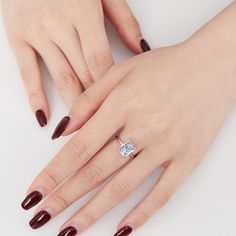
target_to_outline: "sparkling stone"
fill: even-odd
[[[126,141],[128,142],[123,143],[120,147],[120,152],[122,156],[123,157],[125,158],[132,154],[134,151],[135,153],[136,148],[132,142],[131,141],[131,140]]]

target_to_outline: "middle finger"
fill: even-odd
[[[41,56],[47,67],[60,93],[69,107],[73,104],[73,102],[77,96],[78,96],[82,93],[83,89],[77,77],[71,67],[71,66],[61,50],[52,42],[48,40],[41,40],[40,44],[37,41],[34,45],[37,50]]]
[[[129,162],[130,158],[122,158],[118,150],[119,143],[115,139],[107,145],[89,162],[81,169],[79,170],[58,189],[40,206],[36,212],[39,212],[43,210],[50,209],[49,212],[55,216],[59,214],[77,200],[84,195],[93,189],[99,186],[115,172],[127,163]]]

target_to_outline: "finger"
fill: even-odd
[[[46,209],[50,209],[50,212],[53,212],[53,216],[56,216],[64,210],[81,197],[93,189],[99,186],[116,171],[127,163],[131,158],[122,158],[118,150],[119,144],[117,140],[113,140],[108,144],[87,163],[84,167],[79,170],[52,194],[37,210],[36,213]]]
[[[51,38],[56,45],[58,45],[61,50],[64,53],[73,69],[78,77],[82,84],[85,89],[87,88],[94,82],[91,73],[90,73],[82,51],[80,40],[78,34],[74,28],[69,29],[71,30],[68,29],[64,32],[57,32],[55,31],[51,33]]]
[[[128,214],[121,222],[118,227],[119,232],[123,231],[128,226],[134,230],[140,227],[156,212],[166,204],[167,204],[173,195],[184,181],[188,177],[192,170],[192,168],[186,168],[186,162],[172,162],[164,172],[159,180],[157,184],[149,194],[145,197],[143,201]]]
[[[136,18],[133,14],[126,1],[124,0],[102,0],[104,9],[106,14],[110,20],[116,28],[121,37],[130,49],[136,53],[140,53],[144,51],[150,50],[150,48],[147,42],[143,39],[139,24]]]
[[[41,77],[36,54],[33,48],[26,43],[22,42],[12,46],[20,69],[21,76],[23,80],[28,96],[32,111],[33,111],[41,127],[46,126],[50,114],[49,107],[44,88],[43,83]]]
[[[118,130],[120,130],[124,123],[122,115],[118,114],[114,114],[114,107],[104,104],[92,118],[81,128],[79,133],[70,141],[48,165],[39,175],[35,180],[29,189],[28,193],[32,193],[36,190],[40,189],[43,195],[45,196],[53,190],[62,182],[76,171],[83,167],[110,139]]]
[[[100,192],[87,204],[65,224],[62,228],[63,229],[70,226],[77,225],[79,226],[78,230],[81,232],[85,230],[89,227],[110,210],[122,201],[126,199],[156,168],[158,166],[163,162],[163,155],[161,158],[153,160],[148,159],[148,154],[144,151],[137,156],[135,160],[131,162],[124,168],[114,177],[110,181],[101,192]]]
[[[59,48],[52,42],[47,41],[39,44],[40,45],[36,45],[36,47],[41,56],[43,60],[47,66],[50,73],[60,93],[69,107],[71,107],[74,101],[74,100],[83,90],[81,86],[77,77],[73,71],[67,60]]]
[[[123,79],[126,77],[130,70],[130,66],[123,66],[115,65],[99,80],[93,84],[81,95],[76,99],[75,98],[74,104],[69,115],[69,116],[64,117],[58,125],[53,134],[53,138],[58,138],[62,135],[68,135],[82,127],[89,118],[94,114],[111,92],[119,83]],[[63,122],[66,120],[68,122]]]
[[[78,14],[77,25],[76,27],[78,31],[80,38],[83,51],[87,64],[92,75],[95,81],[99,78],[113,65],[113,61],[111,51],[107,37],[104,24],[104,18],[102,8],[100,1],[87,0],[83,2],[83,8],[78,8]]]

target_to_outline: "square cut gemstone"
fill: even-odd
[[[126,141],[128,142],[123,143],[120,147],[120,152],[122,156],[122,157],[126,158],[127,157],[134,152],[135,152],[136,148],[132,142],[131,141],[131,140]]]

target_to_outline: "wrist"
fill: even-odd
[[[211,79],[220,87],[220,91],[235,102],[236,96],[236,3],[233,3],[228,7],[221,13],[213,19],[206,25],[202,28],[183,44],[187,51],[189,53],[196,59],[195,63],[200,64],[201,69],[205,69],[209,71]]]

